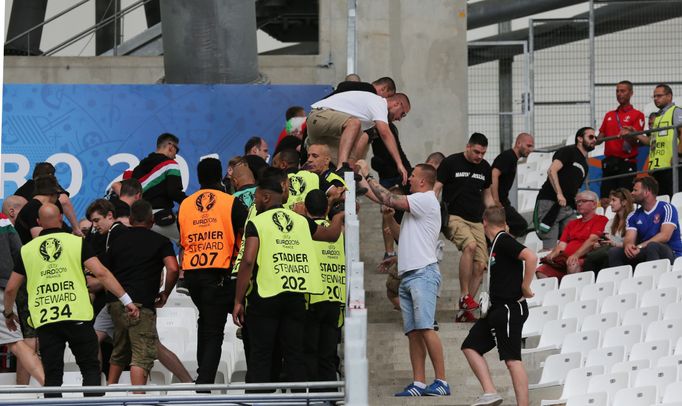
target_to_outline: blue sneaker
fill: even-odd
[[[450,388],[448,384],[444,384],[438,380],[434,380],[433,383],[427,386],[422,395],[431,396],[450,396],[451,394]]]
[[[394,395],[397,397],[417,397],[422,396],[424,395],[425,389],[420,388],[412,383],[407,386],[406,386],[402,392],[399,392]]]

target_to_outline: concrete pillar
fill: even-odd
[[[163,0],[161,4],[161,11],[166,83],[247,83],[255,81],[259,78],[257,54],[255,2],[243,0],[198,0],[194,1],[176,0]]]
[[[363,80],[370,81],[382,76],[391,76],[396,82],[399,91],[407,94],[411,101],[412,109],[405,119],[398,123],[401,142],[408,156],[413,163],[423,162],[430,152],[440,151],[446,154],[462,151],[468,139],[467,98],[467,49],[466,0],[425,0],[416,2],[412,0],[374,0],[359,2],[357,11],[358,71]]]

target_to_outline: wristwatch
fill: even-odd
[[[640,243],[638,246],[637,244],[637,247],[640,251],[643,247]]]

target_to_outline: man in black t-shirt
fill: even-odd
[[[486,242],[481,221],[484,208],[493,204],[490,188],[491,182],[491,167],[483,158],[487,150],[488,141],[485,135],[478,133],[472,133],[464,152],[451,155],[442,161],[437,172],[437,182],[434,190],[438,196],[442,189],[442,200],[447,206],[449,214],[448,226],[444,234],[462,253],[459,264],[459,277],[461,296],[459,303],[460,310],[472,310],[478,308],[479,304],[473,298],[481,282],[487,261]]]
[[[534,141],[533,136],[527,133],[522,133],[517,136],[514,147],[503,152],[496,157],[492,165],[492,178],[491,193],[496,205],[504,206],[507,221],[511,234],[518,237],[523,235],[528,227],[528,223],[511,204],[509,197],[509,192],[514,182],[516,175],[518,162],[519,158],[527,157],[534,149]]]
[[[575,136],[575,145],[565,146],[555,152],[548,173],[548,177],[538,194],[533,219],[536,232],[542,241],[544,249],[550,249],[554,247],[565,226],[576,217],[575,204],[575,198],[588,173],[587,154],[595,148],[596,142],[595,130],[590,127],[583,127],[578,130]]]
[[[153,223],[152,207],[147,201],[139,200],[132,205],[130,216],[131,228],[122,228],[122,235],[110,242],[106,255],[112,271],[119,283],[124,287],[139,310],[139,319],[137,323],[130,323],[127,319],[122,305],[108,293],[108,306],[114,325],[114,349],[111,356],[108,384],[117,383],[124,368],[130,364],[132,385],[145,385],[150,371],[157,357],[156,344],[158,336],[156,332],[156,312],[154,308],[163,306],[176,283],[178,274],[178,264],[172,244],[169,239],[151,230]],[[164,292],[159,292],[161,276],[166,267],[165,288]]]
[[[502,399],[497,393],[492,381],[487,363],[483,355],[497,346],[500,359],[504,361],[510,372],[516,396],[516,405],[529,406],[528,378],[521,359],[521,337],[523,325],[528,317],[528,307],[525,299],[533,296],[530,286],[536,268],[537,258],[532,251],[516,241],[513,236],[505,232],[505,210],[501,205],[487,208],[483,215],[483,223],[486,236],[491,242],[489,269],[489,288],[490,306],[486,317],[478,320],[471,329],[461,348],[470,365],[482,386],[483,394],[474,404],[496,405],[502,403]]]
[[[115,219],[125,225],[129,227],[130,206],[135,202],[142,198],[142,187],[139,181],[134,178],[130,178],[121,181],[119,196],[115,198],[111,199],[111,201],[115,208],[114,215]]]

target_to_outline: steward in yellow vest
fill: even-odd
[[[98,386],[100,382],[100,365],[98,359],[98,341],[92,325],[93,311],[86,286],[83,265],[114,295],[122,302],[131,318],[137,318],[140,310],[133,304],[131,299],[107,268],[102,265],[91,248],[81,238],[61,231],[62,223],[61,213],[54,204],[46,203],[39,209],[39,223],[43,229],[40,235],[22,247],[20,260],[11,276],[5,291],[4,309],[13,309],[17,291],[26,277],[29,307],[32,324],[36,327],[45,374],[45,386],[61,386],[63,378],[63,364],[65,344],[69,343],[83,376],[83,386]],[[10,310],[4,310],[6,323],[11,332],[17,329],[17,316]],[[56,393],[45,397],[62,396]]]
[[[247,209],[242,202],[222,190],[222,166],[220,160],[213,158],[205,158],[199,162],[197,170],[200,189],[184,200],[180,206],[178,221],[180,227],[181,261],[185,282],[191,297],[199,312],[197,347],[198,372],[197,383],[214,383],[216,374],[222,351],[223,333],[228,313],[232,311],[234,300],[234,281],[229,277],[239,248],[242,231],[247,215]]]
[[[346,281],[344,239],[342,233],[336,242],[314,242],[315,250],[318,255],[322,280],[325,290],[322,295],[309,295],[309,306],[306,319],[304,349],[307,377],[308,381],[327,381],[336,379],[336,370],[337,350],[341,332],[339,320],[343,320],[342,313],[346,299]],[[309,217],[313,218],[317,224],[326,226],[330,222],[326,219],[327,207],[327,199],[325,194],[319,190],[309,192],[305,200],[305,204]]]
[[[286,375],[290,381],[305,381],[307,376],[303,356],[303,348],[306,311],[305,293],[320,294],[324,291],[318,262],[313,240],[334,242],[338,240],[343,225],[343,214],[336,217],[330,227],[319,226],[314,221],[281,207],[288,190],[288,179],[285,172],[276,168],[267,168],[261,176],[255,198],[257,216],[247,223],[244,234],[245,242],[244,254],[239,267],[233,315],[234,322],[239,326],[246,325],[245,337],[249,343],[247,382],[267,382],[271,380],[273,350],[276,343],[281,343]]]
[[[672,165],[673,153],[680,155],[682,144],[679,139],[682,137],[682,128],[655,131],[650,134],[649,170],[660,169],[664,169],[656,171],[650,174],[657,180],[659,187],[659,196],[664,194],[671,195],[674,193],[672,182],[672,170],[670,169]],[[673,95],[672,90],[667,84],[660,84],[654,90],[653,99],[656,106],[659,110],[652,126],[652,129],[660,128],[682,124],[682,110],[673,103]],[[674,151],[674,137],[677,137],[677,151]],[[679,183],[678,188],[682,185],[682,179],[678,179]],[[678,174],[680,170],[678,167]]]

